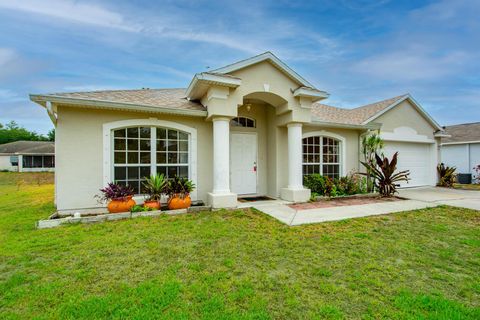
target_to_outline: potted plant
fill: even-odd
[[[154,210],[160,210],[161,202],[160,204],[162,194],[165,192],[165,188],[167,181],[162,174],[155,174],[157,175],[152,175],[148,178],[146,180],[143,184],[144,189],[146,193],[147,197],[144,202],[144,207],[150,208]]]
[[[170,210],[181,209],[187,208],[191,206],[191,202],[190,193],[194,190],[195,186],[192,181],[185,178],[180,178],[176,176],[174,178],[168,181],[166,188],[166,192],[168,196],[168,207]]]
[[[115,183],[108,183],[108,185],[100,190],[102,194],[97,196],[102,203],[108,201],[107,208],[110,213],[129,212],[136,203],[132,198],[134,194],[134,190],[129,186],[120,185]]]

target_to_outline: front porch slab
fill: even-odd
[[[281,198],[288,201],[295,202],[305,202],[309,200],[311,196],[311,190],[309,189],[298,189],[282,188],[281,191]]]

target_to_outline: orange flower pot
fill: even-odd
[[[183,209],[188,208],[191,206],[191,199],[189,195],[185,196],[183,199],[178,195],[173,197],[168,201],[168,208],[171,210]]]
[[[110,213],[114,213],[129,212],[131,209],[136,203],[132,198],[132,196],[130,196],[123,200],[113,200],[108,203],[107,208]]]
[[[157,201],[153,200],[154,201],[144,201],[144,202],[143,206],[146,207],[150,208],[154,210],[160,210],[161,205],[160,202],[161,201]]]

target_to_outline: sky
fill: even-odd
[[[51,0],[0,0],[0,124],[13,120],[29,129],[45,134],[53,127],[44,109],[30,101],[27,94],[118,89],[186,87],[195,73],[215,68],[268,51],[272,52],[319,89],[328,91],[331,95],[324,103],[341,107],[352,108],[409,92],[441,125],[480,121],[480,0],[413,1],[363,0],[289,1],[284,0],[262,1],[181,1],[139,1],[105,0],[95,1]]]

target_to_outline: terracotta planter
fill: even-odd
[[[132,196],[128,196],[125,200],[113,200],[108,203],[107,208],[110,213],[130,212],[131,208],[137,203],[132,199]]]
[[[168,208],[171,210],[183,209],[188,208],[191,206],[191,199],[189,195],[184,197],[183,199],[178,195],[175,196],[169,199],[168,204]]]
[[[150,208],[154,210],[160,210],[161,205],[160,202],[161,201],[152,200],[154,201],[144,201],[144,207],[146,207]]]

